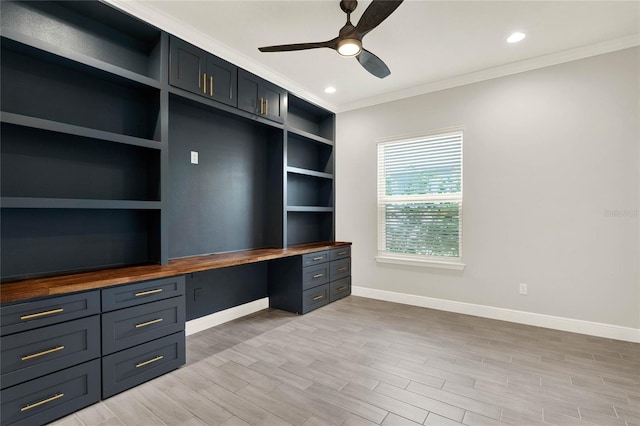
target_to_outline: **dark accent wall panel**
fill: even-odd
[[[267,262],[255,263],[195,273],[186,275],[186,299],[187,321],[260,299],[268,296],[267,275]]]
[[[264,247],[277,246],[283,242],[273,232],[274,227],[282,230],[282,130],[268,127],[254,122],[242,120],[171,98],[170,108],[169,151],[169,218],[170,258]],[[199,152],[199,164],[190,164],[190,151]]]

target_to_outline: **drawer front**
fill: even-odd
[[[137,345],[184,330],[185,322],[185,300],[184,296],[150,303],[121,310],[109,312],[102,315],[102,354],[108,354]]]
[[[341,298],[348,296],[351,292],[351,277],[347,277],[330,283],[330,301],[333,302]]]
[[[322,251],[318,252],[302,255],[302,266],[305,267],[328,262],[329,260],[329,251]]]
[[[303,292],[302,309],[303,314],[315,309],[316,309],[329,303],[330,299],[329,290],[329,283],[321,286]]]
[[[2,338],[2,350],[0,359],[1,367],[1,381],[2,389],[11,386],[96,358],[100,357],[100,318],[97,314],[91,317],[6,336]]]
[[[330,275],[329,270],[329,263],[320,265],[303,268],[303,291],[329,282]]]
[[[351,255],[351,247],[349,246],[345,246],[338,249],[334,249],[330,251],[330,260],[332,261],[341,260],[339,259],[349,258]]]
[[[106,398],[166,373],[180,366],[185,364],[185,335],[183,331],[163,338],[159,339],[102,358],[102,397]]]
[[[100,313],[100,291],[87,292],[26,302],[3,306],[0,310],[0,326],[1,336],[33,329]]]
[[[346,258],[348,259],[339,260],[331,263],[330,270],[330,280],[333,281],[347,277],[351,275],[351,258]]]
[[[45,424],[53,420],[67,415],[96,402],[100,400],[100,359],[92,361],[54,373],[2,391],[2,400],[1,421],[2,425],[16,425],[29,426]]]
[[[173,277],[119,286],[102,290],[102,311],[105,312],[160,300],[178,296],[185,294],[185,279],[183,275]]]

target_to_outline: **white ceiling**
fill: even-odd
[[[332,109],[340,111],[546,65],[637,45],[640,39],[640,1],[443,1],[407,0],[385,21],[364,38],[364,47],[383,59],[391,70],[392,75],[382,80],[370,75],[352,58],[343,58],[330,48],[281,53],[261,53],[256,49],[261,46],[327,40],[334,38],[347,19],[336,0],[308,1],[145,1],[107,0],[112,3],[216,54]],[[514,31],[526,32],[527,39],[511,46],[504,41]],[[351,19],[356,23],[371,1],[360,1]],[[336,87],[336,94],[324,94],[323,89],[330,85]]]

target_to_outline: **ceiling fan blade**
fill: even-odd
[[[336,38],[331,40],[322,42],[303,43],[282,45],[269,46],[265,47],[260,47],[258,51],[265,52],[275,52],[294,51],[311,49],[320,48],[331,48],[335,50],[337,47],[338,38]]]
[[[355,30],[361,39],[362,38],[386,19],[399,7],[403,0],[373,0],[372,2],[362,15],[357,25]]]
[[[391,74],[390,70],[384,62],[372,53],[364,49],[362,49],[361,53],[355,57],[361,65],[370,73],[375,76],[381,79],[386,77]]]

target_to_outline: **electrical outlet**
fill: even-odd
[[[191,164],[198,164],[198,152],[196,151],[191,151]]]
[[[519,286],[519,291],[520,295],[527,295],[528,293],[528,285],[525,283],[520,283]]]

